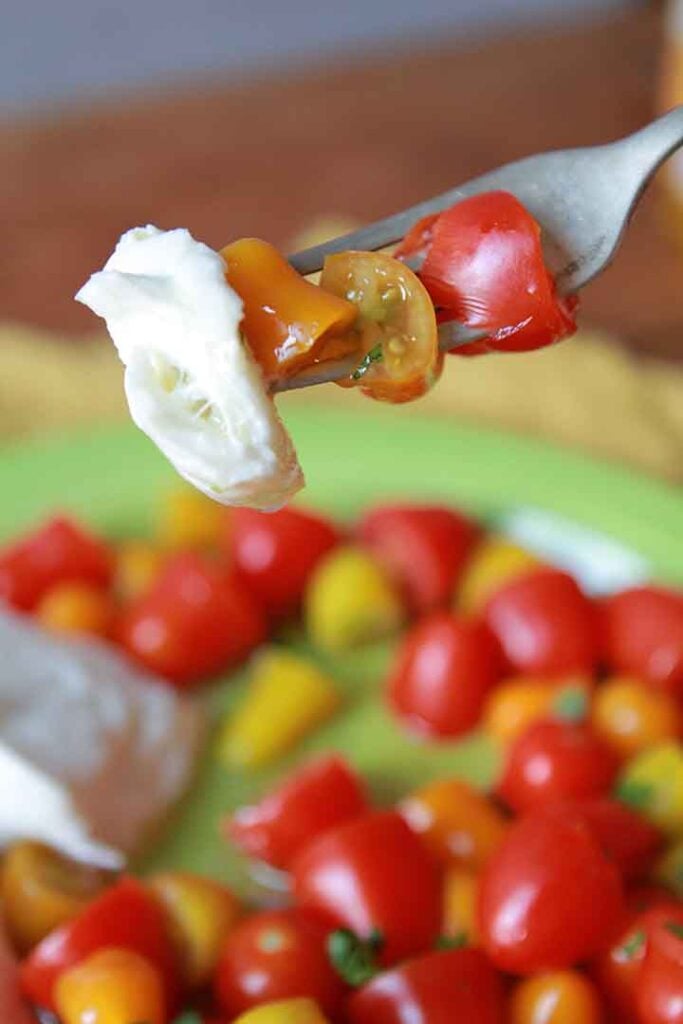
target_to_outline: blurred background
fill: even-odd
[[[679,36],[683,37],[683,0],[419,0],[353,0],[328,4],[315,0],[139,0],[134,5],[97,0],[5,0],[0,38],[0,218],[4,233],[0,268],[0,428],[6,436],[52,420],[51,408],[77,419],[84,403],[73,398],[74,348],[102,331],[71,297],[90,272],[101,265],[121,232],[136,222],[185,227],[216,248],[240,234],[260,235],[282,245],[378,217],[509,160],[548,148],[598,143],[631,131],[683,97]],[[666,361],[669,375],[683,358],[683,293],[677,231],[683,238],[674,174],[671,168],[646,201],[613,268],[585,292],[582,323],[617,340],[608,349]],[[61,380],[56,397],[44,382],[26,405],[24,387],[36,386],[37,365]],[[467,395],[441,397],[469,416],[474,383]],[[491,374],[516,377],[494,360],[483,376],[485,391]],[[607,400],[592,395],[579,403],[583,416]],[[630,371],[637,380],[654,364],[633,363]],[[683,428],[675,410],[673,432]],[[484,415],[500,418],[497,406]],[[58,344],[61,363],[52,362]]]

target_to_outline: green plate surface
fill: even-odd
[[[539,442],[390,409],[351,415],[312,406],[290,409],[286,416],[309,481],[305,501],[340,517],[350,517],[370,501],[400,496],[419,500],[446,499],[491,522],[517,508],[539,508],[613,538],[644,559],[656,579],[683,582],[683,499],[681,492],[623,469]],[[379,799],[394,799],[416,782],[443,773],[459,774],[485,787],[495,771],[494,753],[480,736],[463,742],[434,745],[413,743],[395,728],[376,697],[390,653],[387,648],[372,648],[335,659],[308,652],[329,669],[346,698],[345,710],[269,771],[242,774],[228,771],[215,760],[210,744],[192,790],[145,864],[146,868],[173,865],[199,870],[248,888],[243,867],[220,838],[217,821],[232,808],[256,796],[301,757],[320,749],[341,749],[366,774]],[[117,536],[150,531],[160,496],[174,484],[174,474],[148,440],[131,426],[30,443],[5,450],[0,457],[0,540],[22,530],[57,508],[74,511],[96,526]],[[241,672],[208,688],[203,696],[216,719],[240,699],[247,673]],[[303,639],[290,641],[306,649]]]

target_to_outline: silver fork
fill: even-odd
[[[506,165],[359,230],[289,256],[289,263],[303,275],[320,270],[327,255],[348,250],[379,250],[399,241],[420,218],[440,211],[463,198],[491,190],[503,189],[514,194],[541,225],[545,260],[561,295],[573,295],[607,267],[613,258],[643,191],[660,165],[683,144],[683,106],[679,106],[637,132],[618,141],[598,146],[555,151],[532,156]],[[280,383],[279,391],[337,380],[347,375],[353,367],[346,361],[317,367]],[[443,352],[486,336],[454,321],[440,326],[440,346]],[[413,270],[420,270],[421,258],[407,261]]]

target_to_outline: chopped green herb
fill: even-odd
[[[173,1020],[173,1024],[202,1024],[202,1017],[195,1011],[185,1011]]]
[[[351,375],[352,380],[360,380],[369,370],[373,363],[380,362],[383,358],[383,350],[380,342],[367,352],[357,368]]]
[[[552,708],[553,716],[563,721],[572,722],[580,722],[586,718],[588,707],[587,695],[585,690],[577,686],[567,686],[560,690],[553,701]]]
[[[338,929],[330,934],[327,941],[328,956],[337,973],[349,984],[355,987],[362,985],[378,973],[377,956],[385,941],[378,930],[373,931],[367,939],[362,939],[347,929]]]
[[[683,940],[683,924],[676,922],[672,921],[668,921],[665,925],[666,929],[672,934],[678,938]]]
[[[643,947],[646,941],[646,935],[643,929],[639,929],[631,935],[628,939],[617,951],[619,959],[630,961],[638,954]]]
[[[641,809],[646,808],[651,805],[653,796],[653,787],[646,783],[635,780],[624,779],[617,785],[616,794],[617,799],[636,809]]]
[[[440,935],[435,942],[435,948],[438,950],[450,950],[463,948],[468,945],[468,938],[466,932],[462,931],[453,936],[445,935]]]

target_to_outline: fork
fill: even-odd
[[[506,165],[356,231],[289,256],[289,262],[299,273],[310,274],[320,270],[327,255],[350,250],[379,250],[398,242],[419,218],[442,211],[462,199],[491,190],[505,190],[515,195],[541,226],[544,257],[560,295],[573,295],[606,268],[616,253],[632,215],[648,183],[662,163],[683,144],[683,106],[679,106],[642,129],[620,140],[599,146],[560,150],[531,156]],[[348,360],[318,366],[279,383],[276,390],[286,390],[341,379],[353,369]],[[476,331],[454,320],[439,326],[439,346],[444,352],[487,336],[485,332]],[[423,257],[418,256],[405,261],[414,270],[419,271]]]

